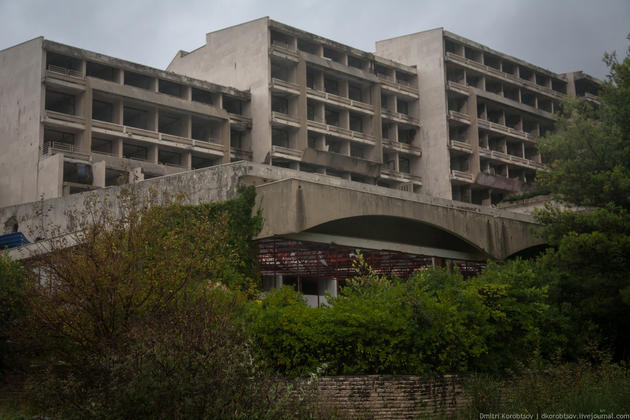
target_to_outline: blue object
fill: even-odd
[[[30,243],[24,235],[20,232],[15,232],[7,234],[0,235],[0,250],[8,248],[13,248],[25,245]]]

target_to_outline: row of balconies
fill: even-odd
[[[480,63],[475,61],[450,52],[446,52],[446,59],[451,62],[467,66],[468,67],[496,77],[503,81],[510,83],[522,84],[539,92],[560,100],[565,98],[567,94],[556,91],[549,87],[540,85],[532,81],[521,78],[513,74],[505,73],[492,67]]]

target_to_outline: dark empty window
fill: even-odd
[[[203,103],[209,105],[213,105],[214,102],[211,93],[207,91],[195,88],[192,88],[192,101]]]
[[[287,131],[282,129],[273,128],[272,131],[272,145],[288,148],[289,146],[289,135]]]
[[[339,125],[339,116],[340,118],[339,112],[334,110],[328,109],[327,108],[325,114],[326,124],[337,126]]]
[[[348,88],[349,98],[356,101],[362,101],[362,90],[361,86],[353,84],[349,84]]]
[[[152,88],[152,80],[150,77],[137,73],[125,71],[124,76],[124,84],[149,90]]]
[[[46,109],[51,111],[68,114],[75,115],[75,96],[61,92],[54,91],[47,89],[46,92],[46,103],[45,105]]]
[[[98,78],[109,81],[115,81],[117,71],[113,67],[105,65],[99,63],[87,62],[86,67],[86,75],[89,76]]]
[[[238,99],[225,96],[223,98],[223,107],[227,112],[241,115],[243,111],[242,102]]]
[[[329,78],[325,78],[324,81],[324,87],[326,92],[329,93],[337,95],[339,94],[339,85],[337,80]]]
[[[113,122],[113,104],[106,102],[97,100],[93,100],[92,107],[92,118],[96,120],[104,121],[109,122]]]
[[[278,112],[284,114],[288,114],[289,112],[289,103],[287,98],[286,97],[278,96],[272,96],[272,111],[274,112]]]

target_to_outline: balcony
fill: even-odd
[[[307,97],[311,99],[315,99],[320,101],[356,111],[369,114],[373,114],[373,106],[363,102],[352,100],[348,98],[333,94],[317,90],[311,88],[307,88]]]
[[[52,65],[54,64],[49,64],[47,69],[51,76],[55,75],[56,76],[63,76],[63,78],[69,77],[73,79],[83,79],[83,75],[80,71],[63,67]]]
[[[422,185],[422,178],[418,176],[406,173],[398,172],[390,168],[382,167],[380,173],[380,178],[404,183],[412,183],[418,185]]]
[[[502,134],[510,135],[511,136],[522,140],[535,141],[536,136],[530,134],[523,131],[517,130],[502,124],[492,122],[482,119],[478,119],[477,123],[478,127]]]
[[[455,181],[466,183],[472,183],[473,181],[473,175],[470,173],[462,171],[456,170],[451,170],[450,180]]]
[[[385,109],[381,109],[381,117],[389,119],[393,121],[417,125],[420,123],[418,119],[410,116],[407,114],[395,112]]]
[[[164,141],[172,142],[181,144],[186,145],[190,145],[194,144],[192,139],[178,136],[164,133],[159,133],[158,139]]]
[[[300,122],[298,119],[283,113],[272,111],[272,122],[275,123],[289,126],[297,128],[301,126]]]
[[[230,150],[230,155],[231,159],[240,160],[252,161],[253,159],[253,155],[251,151],[249,151],[237,148],[231,147]]]
[[[397,151],[403,153],[420,157],[422,154],[422,148],[405,143],[404,143],[388,139],[383,139],[382,142],[383,147],[390,150]]]
[[[467,114],[458,111],[450,110],[448,112],[448,118],[457,121],[467,124],[470,124],[471,120],[471,117]]]
[[[393,80],[393,78],[378,74],[380,75],[377,76],[382,85],[382,89],[390,92],[399,94],[408,97],[415,99],[419,99],[419,91],[417,87],[411,84],[405,83],[400,83]]]
[[[52,141],[46,141],[43,145],[41,151],[44,156],[48,155],[63,154],[66,156],[82,160],[89,160],[89,154],[78,150],[74,144]]]
[[[289,93],[295,95],[300,95],[300,88],[297,84],[279,79],[275,78],[272,78],[270,88],[275,91],[284,92]]]
[[[546,167],[544,164],[532,161],[521,157],[510,155],[509,154],[484,148],[480,148],[479,153],[480,157],[482,157],[498,161],[504,163],[512,164],[517,166],[524,167],[531,169],[545,169]]]
[[[283,59],[289,60],[295,62],[299,62],[299,54],[296,49],[295,49],[288,44],[284,42],[278,40],[274,40],[271,45],[270,54]]]
[[[469,92],[468,87],[464,84],[458,82],[452,81],[447,81],[447,88],[452,91],[455,92],[468,96]]]
[[[470,154],[472,153],[472,146],[469,144],[465,142],[450,139],[450,149],[455,150]]]
[[[56,125],[75,127],[75,128],[82,129],[84,128],[84,119],[80,116],[63,113],[54,111],[46,110],[45,113],[45,117],[44,121],[48,123],[53,123]]]
[[[309,130],[346,139],[372,146],[376,144],[376,140],[374,136],[364,133],[347,129],[332,125],[328,125],[324,123],[308,120],[307,125]]]
[[[272,157],[278,157],[296,161],[302,161],[303,151],[295,149],[274,145],[272,147]]]
[[[557,92],[550,88],[536,84],[535,82],[523,79],[515,75],[503,72],[494,68],[466,58],[448,51],[446,54],[446,60],[467,66],[485,73],[488,73],[505,81],[524,85],[534,89],[540,92],[561,100],[567,96],[558,92]]]

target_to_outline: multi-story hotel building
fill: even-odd
[[[207,34],[205,44],[192,52],[179,51],[165,71],[159,70],[38,38],[0,52],[0,146],[0,206],[35,201],[106,186],[240,160],[244,160],[477,204],[496,204],[507,194],[519,192],[531,186],[536,171],[545,168],[536,147],[537,138],[553,128],[554,112],[566,96],[581,96],[594,101],[599,81],[580,72],[557,74],[501,53],[441,29],[436,29],[377,42],[375,53],[366,52],[263,18]]]

